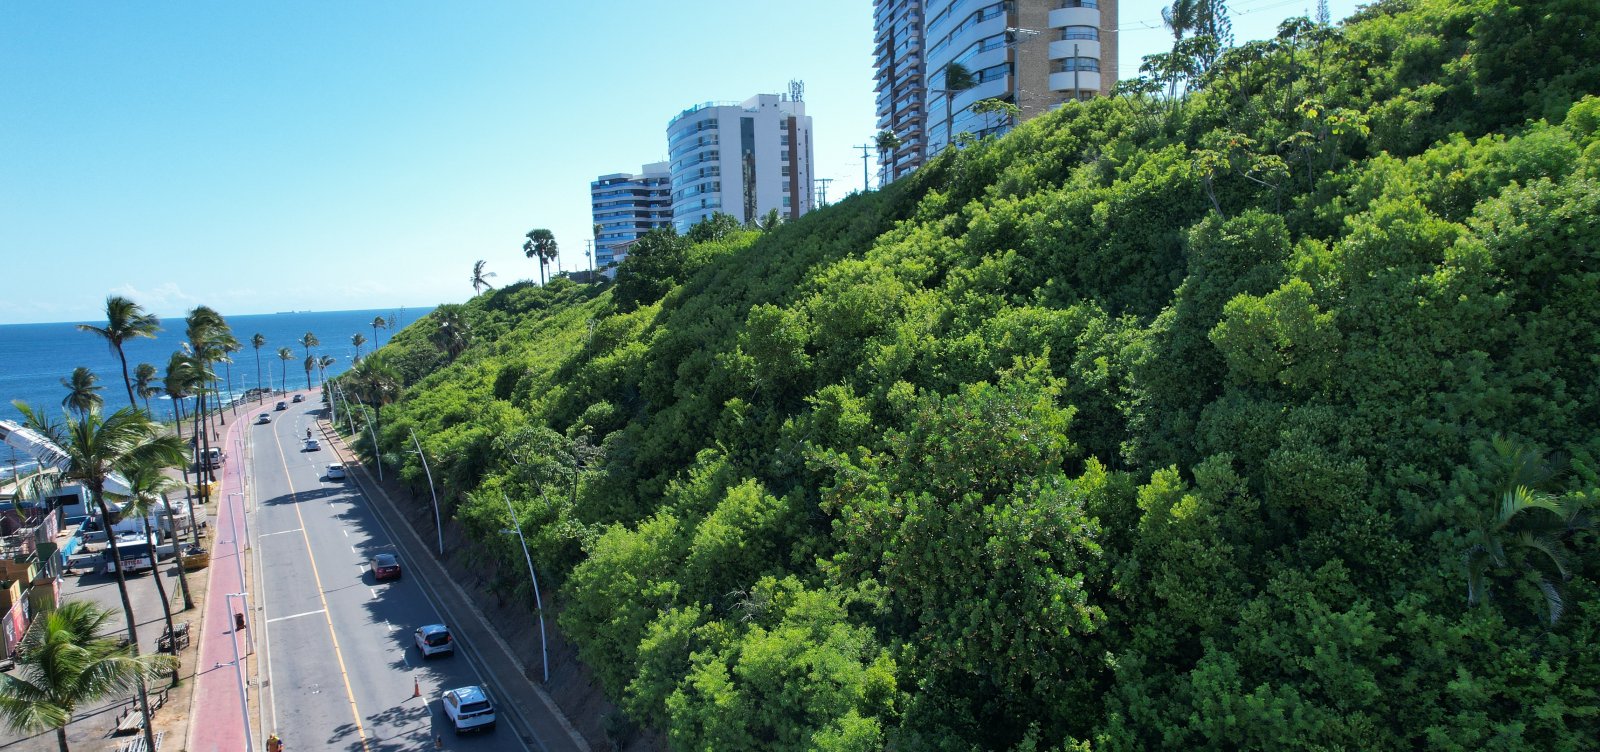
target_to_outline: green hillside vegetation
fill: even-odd
[[[449,506],[507,592],[527,593],[502,494],[513,500],[563,627],[612,700],[679,750],[1588,749],[1600,738],[1600,559],[1591,517],[1600,483],[1600,98],[1600,5],[1591,0],[1382,1],[1337,28],[1291,20],[1277,40],[1230,49],[1176,100],[1158,77],[944,155],[902,181],[763,232],[726,221],[643,241],[610,286],[516,284],[434,312],[342,380],[379,403],[386,458],[421,487],[408,429],[421,436]]]

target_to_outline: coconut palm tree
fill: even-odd
[[[266,345],[267,340],[262,333],[256,333],[251,338],[251,343],[254,349],[258,373],[257,386],[258,402],[262,401],[264,390],[262,387],[260,352],[261,348]]]
[[[280,375],[280,391],[287,393],[286,378],[286,371],[287,363],[294,358],[291,348],[283,347],[276,351],[281,362]]]
[[[134,373],[134,394],[142,399],[146,414],[150,414],[148,399],[160,393],[160,389],[155,386],[155,378],[157,374],[157,368],[151,363],[139,363],[136,367]]]
[[[136,404],[132,383],[130,379],[124,351],[124,342],[139,337],[153,338],[160,329],[158,317],[145,312],[141,306],[125,297],[113,295],[106,299],[106,327],[101,327],[85,324],[77,325],[79,330],[93,333],[103,338],[119,358],[130,404]]]
[[[184,484],[165,474],[167,467],[155,461],[143,458],[128,464],[124,473],[130,492],[123,516],[133,515],[142,520],[146,539],[153,534],[149,524],[149,516],[159,509],[165,512],[167,520],[175,520],[167,495],[182,488]],[[173,567],[177,574],[185,610],[193,609],[193,601],[181,563],[181,558],[174,551]],[[162,577],[158,576],[154,578],[161,601],[167,630],[171,635],[174,625],[172,610]],[[170,677],[174,686],[179,683],[178,673],[175,666]],[[176,451],[182,453],[181,440],[171,437],[163,437],[177,443]],[[176,529],[173,529],[174,546],[177,545]]]
[[[475,296],[480,293],[484,288],[493,289],[493,287],[486,279],[497,276],[494,272],[485,272],[486,261],[481,259],[474,262],[470,283],[473,287]]]
[[[933,91],[943,94],[945,110],[946,138],[946,148],[954,142],[953,97],[960,92],[973,88],[978,82],[970,70],[960,63],[952,62],[944,68],[944,87]]]
[[[192,385],[192,376],[188,359],[183,352],[173,352],[169,358],[163,382],[163,390],[172,402],[175,425],[178,437],[182,437],[183,417],[183,400],[189,396]]]
[[[322,355],[316,357],[316,365],[318,372],[319,383],[325,385],[327,380],[326,377],[326,369],[336,363],[336,358],[328,355]]]
[[[75,368],[70,379],[60,379],[61,385],[70,391],[61,403],[63,407],[76,413],[81,416],[93,410],[99,409],[105,402],[98,392],[104,388],[96,384],[98,379],[88,368],[80,366]]]
[[[541,276],[541,285],[545,284],[545,274],[546,266],[558,256],[558,245],[552,232],[547,229],[539,228],[531,230],[525,235],[526,241],[523,245],[522,249],[526,257],[536,259],[539,264]]]
[[[381,316],[375,316],[371,324],[374,334],[372,341],[375,348],[380,345],[380,341],[378,331],[387,327],[385,319]]]
[[[311,381],[310,374],[311,370],[314,366],[314,361],[309,349],[320,345],[319,339],[311,332],[307,332],[298,341],[305,349],[305,365],[307,377],[307,389],[311,389]]]
[[[65,426],[61,423],[53,420],[40,411],[36,410],[28,403],[22,400],[13,400],[11,404],[24,418],[23,425],[47,438],[58,445],[62,444],[66,441]]]
[[[889,162],[889,158],[895,150],[902,144],[902,140],[892,131],[886,129],[880,131],[875,138],[875,145],[879,155],[879,162],[882,173],[880,177],[880,187],[890,182],[892,171]]]
[[[137,462],[157,462],[175,465],[183,462],[181,443],[163,437],[159,426],[131,405],[104,418],[96,411],[90,411],[77,420],[68,419],[67,442],[61,446],[66,455],[66,466],[60,477],[63,482],[77,482],[90,492],[90,496],[103,521],[109,526],[112,517],[106,501],[105,488],[108,478]],[[128,642],[134,656],[138,656],[138,625],[128,591],[124,568],[119,566],[114,570],[127,628]],[[136,679],[139,709],[149,718],[149,705],[143,674]],[[121,561],[116,536],[108,536],[111,561]],[[150,724],[144,725],[148,749],[155,749]]]
[[[13,731],[34,732],[54,729],[60,752],[70,752],[65,729],[79,707],[143,686],[143,680],[168,669],[176,671],[177,662],[172,656],[138,656],[136,651],[119,646],[115,640],[99,634],[114,615],[90,601],[65,601],[57,609],[37,617],[24,636],[18,653],[17,670],[0,675],[0,716]],[[146,723],[147,745],[150,731]]]
[[[364,335],[358,332],[352,335],[351,342],[355,349],[355,353],[354,360],[360,360],[361,356],[361,347],[367,341]]]

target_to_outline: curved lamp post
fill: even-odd
[[[508,508],[514,528],[502,532],[515,532],[520,542],[530,574],[533,585],[536,601],[536,608],[539,614],[539,619],[544,683],[548,684],[549,677],[547,644],[542,604],[536,573],[532,564],[528,548],[514,509],[507,495],[502,490],[502,496]]]

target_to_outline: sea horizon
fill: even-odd
[[[216,368],[226,400],[257,387],[280,389],[285,381],[290,388],[305,388],[304,349],[298,340],[309,331],[321,342],[310,354],[333,356],[334,364],[325,371],[330,378],[348,370],[357,353],[351,335],[360,334],[368,340],[359,347],[362,355],[390,339],[394,331],[379,328],[375,343],[372,318],[395,319],[398,331],[433,310],[437,306],[333,311],[288,311],[256,314],[222,315],[243,348],[233,356],[233,364],[221,364]],[[68,390],[60,383],[81,365],[96,374],[105,411],[113,411],[129,404],[119,361],[111,347],[96,334],[77,330],[78,324],[104,325],[103,320],[15,324],[0,325],[0,419],[21,420],[21,414],[12,403],[18,399],[55,417],[63,413],[61,402]],[[140,338],[124,344],[130,378],[139,362],[155,365],[160,381],[170,357],[185,339],[183,317],[161,317],[161,329],[154,339]],[[171,420],[170,399],[151,396],[148,407],[158,420]],[[268,340],[261,349],[258,378],[257,354],[250,341],[258,332]],[[291,349],[294,358],[284,363],[277,354],[283,346]],[[320,377],[314,370],[313,383]]]

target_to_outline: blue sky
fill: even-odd
[[[107,293],[126,294],[158,314],[175,315],[203,302],[227,314],[420,306],[465,300],[472,261],[484,258],[499,284],[538,276],[519,248],[526,230],[548,226],[561,244],[564,269],[580,268],[589,231],[588,182],[600,174],[633,170],[664,157],[666,121],[690,104],[785,91],[791,78],[805,81],[808,113],[814,118],[817,177],[832,177],[831,201],[861,186],[859,150],[874,134],[870,1],[822,0],[784,5],[734,0],[675,3],[617,0],[602,3],[456,2],[95,3],[38,1],[0,4],[0,260],[9,284],[0,299],[0,324],[98,319]],[[1123,75],[1136,73],[1139,59],[1170,44],[1156,2],[1123,1],[1120,25]],[[1301,0],[1240,0],[1232,3],[1239,40],[1268,36],[1284,16],[1306,12],[1315,4]],[[1353,0],[1333,1],[1336,19],[1355,10]]]

